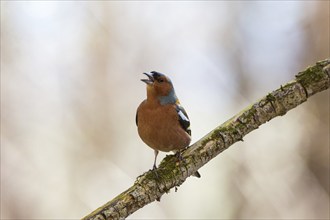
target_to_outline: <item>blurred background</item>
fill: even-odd
[[[144,144],[138,136],[135,121],[135,112],[138,105],[146,96],[145,86],[140,80],[143,72],[156,70],[171,77],[182,104],[189,114],[194,142],[253,102],[292,79],[295,74],[318,61],[330,57],[329,46],[329,1],[247,1],[173,2],[125,1],[1,1],[1,219],[79,219],[110,200],[133,184],[137,176],[151,168],[153,163],[153,151]],[[202,179],[190,178],[175,192],[162,196],[161,202],[154,202],[131,215],[128,219],[271,219],[326,219],[330,217],[329,208],[329,90],[311,97],[308,101],[281,117],[276,118],[245,137],[243,142],[234,145],[200,169]],[[166,154],[160,153],[158,163]]]

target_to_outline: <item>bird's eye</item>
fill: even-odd
[[[165,80],[161,78],[157,80],[159,83],[165,82],[163,81]]]

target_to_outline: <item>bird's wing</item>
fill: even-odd
[[[178,114],[179,122],[182,128],[190,135],[191,135],[190,125],[190,121],[188,116],[185,110],[180,104],[176,104],[175,107],[176,105],[176,110]]]
[[[138,127],[138,110],[136,113],[135,122],[136,120],[136,124]]]

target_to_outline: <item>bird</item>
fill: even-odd
[[[149,72],[151,73],[144,73],[147,77],[147,79],[141,79],[142,82],[146,83],[147,97],[138,107],[136,113],[136,122],[138,133],[144,143],[154,150],[154,157],[153,170],[157,170],[156,162],[159,151],[166,152],[173,151],[181,161],[181,151],[189,146],[191,138],[190,120],[185,110],[180,103],[179,99],[178,99],[174,89],[173,84],[169,77],[162,73],[154,71]],[[200,177],[200,174],[196,170],[195,176]]]

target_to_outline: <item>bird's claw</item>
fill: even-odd
[[[154,163],[152,170],[153,174],[154,174],[156,179],[158,180],[159,179],[159,175],[158,174],[156,165]]]

